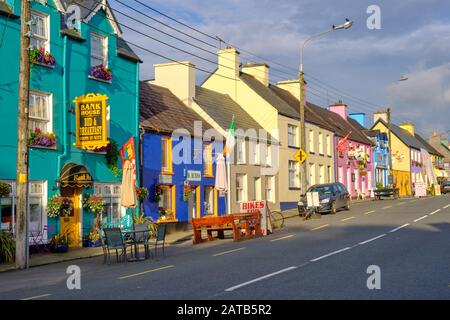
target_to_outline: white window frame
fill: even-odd
[[[298,127],[294,125],[290,124],[288,124],[288,146],[291,147],[299,147],[298,138]]]
[[[38,229],[32,228],[31,217],[31,212],[30,205],[31,201],[28,201],[29,210],[30,214],[30,223],[29,225],[30,231],[44,231],[44,226],[47,225],[47,214],[46,210],[47,206],[47,181],[29,181],[29,200],[32,198],[40,198],[41,209],[40,218],[40,224]],[[33,192],[33,185],[40,185],[40,192]],[[44,239],[47,239],[47,235],[45,230]]]
[[[93,32],[91,32],[90,53],[90,63],[91,67],[94,67],[100,65],[98,64],[93,64],[93,59],[100,60],[101,60],[103,65],[108,68],[108,37],[105,36],[101,34]],[[93,52],[93,42],[94,38],[99,39],[100,39],[100,43],[102,47],[102,55],[104,56],[97,55],[97,53]]]
[[[46,127],[44,131],[47,132],[52,132],[53,130],[53,95],[50,93],[46,92],[42,92],[30,90],[29,97],[30,102],[29,111],[29,124],[33,121],[40,122],[46,122]],[[46,104],[47,112],[47,118],[36,117],[31,115],[32,113],[32,106],[31,102],[32,96],[40,97],[42,98],[46,98],[47,100]],[[33,131],[35,130],[30,125],[29,128],[32,132]]]
[[[237,164],[245,164],[246,162],[246,143],[245,139],[238,139],[237,142]]]
[[[258,165],[261,163],[260,158],[260,143],[252,140],[249,140],[249,164],[254,164]]]
[[[275,177],[273,176],[266,176],[266,184],[265,188],[266,196],[267,201],[274,203],[276,202],[275,199]]]
[[[309,163],[309,183],[311,186],[315,184],[316,184],[316,167],[315,163]]]
[[[319,143],[319,153],[320,155],[324,155],[324,148],[323,133],[321,132],[319,132],[319,137],[318,135]]]
[[[247,201],[248,196],[247,179],[247,175],[245,174],[236,174],[236,202],[240,203],[243,202]],[[242,187],[241,185],[240,187],[238,182],[241,177],[242,179]]]
[[[300,166],[299,162],[291,160],[289,160],[288,165],[288,172],[289,188],[300,188]]]
[[[265,150],[265,165],[270,166],[272,166],[272,146],[268,144],[267,143]]]
[[[106,219],[115,224],[121,225],[121,219],[126,213],[126,209],[120,205],[121,201],[121,194],[120,183],[105,183],[101,182],[99,183],[94,183],[94,194],[102,196],[106,202],[106,198],[109,198],[109,209],[103,214],[102,219],[106,214]],[[113,207],[113,199],[118,199],[119,207],[119,214],[120,216],[118,221],[112,221]],[[110,188],[110,192],[105,192],[106,187]],[[103,223],[107,223],[104,220]]]
[[[327,156],[332,156],[332,150],[331,152],[332,148],[331,137],[328,133],[328,135],[326,135],[326,142]]]
[[[325,166],[323,164],[319,164],[319,184],[323,184],[326,183],[326,177]]]
[[[32,33],[31,38],[30,36],[30,41],[34,41],[32,40],[35,39],[38,41],[42,41],[45,43],[44,46],[40,47],[33,47],[37,49],[43,48],[47,51],[50,51],[50,19],[49,15],[43,13],[35,10],[31,10],[31,20],[33,21],[33,25],[35,25],[36,24],[35,17],[43,19],[45,35],[40,35]]]
[[[309,136],[308,134],[309,140],[309,152],[311,153],[315,153],[314,136],[314,132],[311,128],[309,131]]]
[[[262,200],[261,197],[261,177],[255,177],[253,178],[254,194],[254,198],[253,200],[257,201]]]

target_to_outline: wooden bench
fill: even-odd
[[[381,197],[388,197],[386,196],[392,197],[396,200],[399,196],[399,189],[397,188],[383,188],[381,189],[375,189],[374,192],[374,196],[376,200],[381,200]]]
[[[214,240],[212,233],[213,231],[217,232],[217,237],[224,240],[224,231],[228,230],[232,231],[234,241],[238,241],[255,237],[262,236],[261,223],[261,216],[259,212],[254,213],[242,213],[219,216],[208,216],[200,218],[195,218],[191,219],[193,230],[193,243],[196,244],[206,241],[210,241]],[[207,239],[202,239],[202,232],[207,231]]]

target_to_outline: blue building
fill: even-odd
[[[172,93],[168,89],[145,82],[140,82],[140,120],[142,159],[142,185],[149,189],[149,197],[144,203],[145,215],[159,221],[176,222],[180,226],[186,226],[190,219],[207,215],[221,215],[226,213],[226,197],[222,196],[215,188],[215,150],[223,150],[223,136],[213,142],[204,142],[203,133],[207,130],[213,130],[211,126],[205,122],[193,111],[186,106]]]
[[[373,151],[374,167],[374,188],[381,187],[387,187],[389,183],[388,179],[389,175],[389,149],[388,134],[384,132],[380,132],[379,130],[372,130],[367,133],[374,143]]]
[[[79,143],[82,134],[80,128],[89,126],[75,110],[80,110],[75,101],[92,98],[103,101],[101,112],[102,121],[96,124],[95,130],[100,127],[104,136],[96,146],[116,142],[118,149],[133,136],[136,147],[138,143],[138,99],[139,59],[122,38],[122,31],[114,17],[107,1],[48,0],[46,6],[31,0],[31,43],[33,58],[31,62],[29,122],[29,197],[30,231],[43,231],[47,240],[55,233],[68,234],[70,246],[80,246],[83,238],[93,229],[94,215],[82,207],[83,198],[93,193],[101,195],[107,204],[102,222],[111,225],[120,224],[123,218],[132,212],[120,206],[121,189],[120,162],[113,158],[109,164],[105,151],[90,143],[98,138],[84,140],[84,144]],[[2,109],[0,123],[3,133],[0,148],[0,179],[13,187],[10,196],[0,198],[0,216],[2,228],[15,230],[15,194],[17,135],[17,116],[20,44],[20,1],[6,0],[0,2],[0,26],[4,32],[3,41],[0,45],[0,59],[4,62],[0,76],[0,102]],[[74,209],[68,217],[50,217],[47,212],[48,201],[54,195],[61,195],[71,199]],[[74,28],[65,24],[66,10],[72,4],[79,4],[81,23]],[[137,158],[136,169],[139,178],[139,162]]]

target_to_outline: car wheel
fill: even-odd
[[[336,208],[336,204],[337,203],[333,202],[330,209],[330,213],[332,214],[336,214],[337,210]]]
[[[350,211],[350,200],[348,199],[345,207],[343,208],[348,211],[349,209]]]

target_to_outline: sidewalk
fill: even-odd
[[[79,248],[71,248],[67,253],[55,254],[34,254],[30,256],[30,267],[40,266],[81,259],[95,257],[103,255],[103,251],[102,247],[89,248],[85,247]],[[192,230],[188,230],[186,231],[179,231],[171,233],[167,233],[165,241],[166,245],[172,245],[187,241],[192,241]],[[15,266],[12,262],[12,264],[0,264],[0,273],[7,271],[15,270]]]

